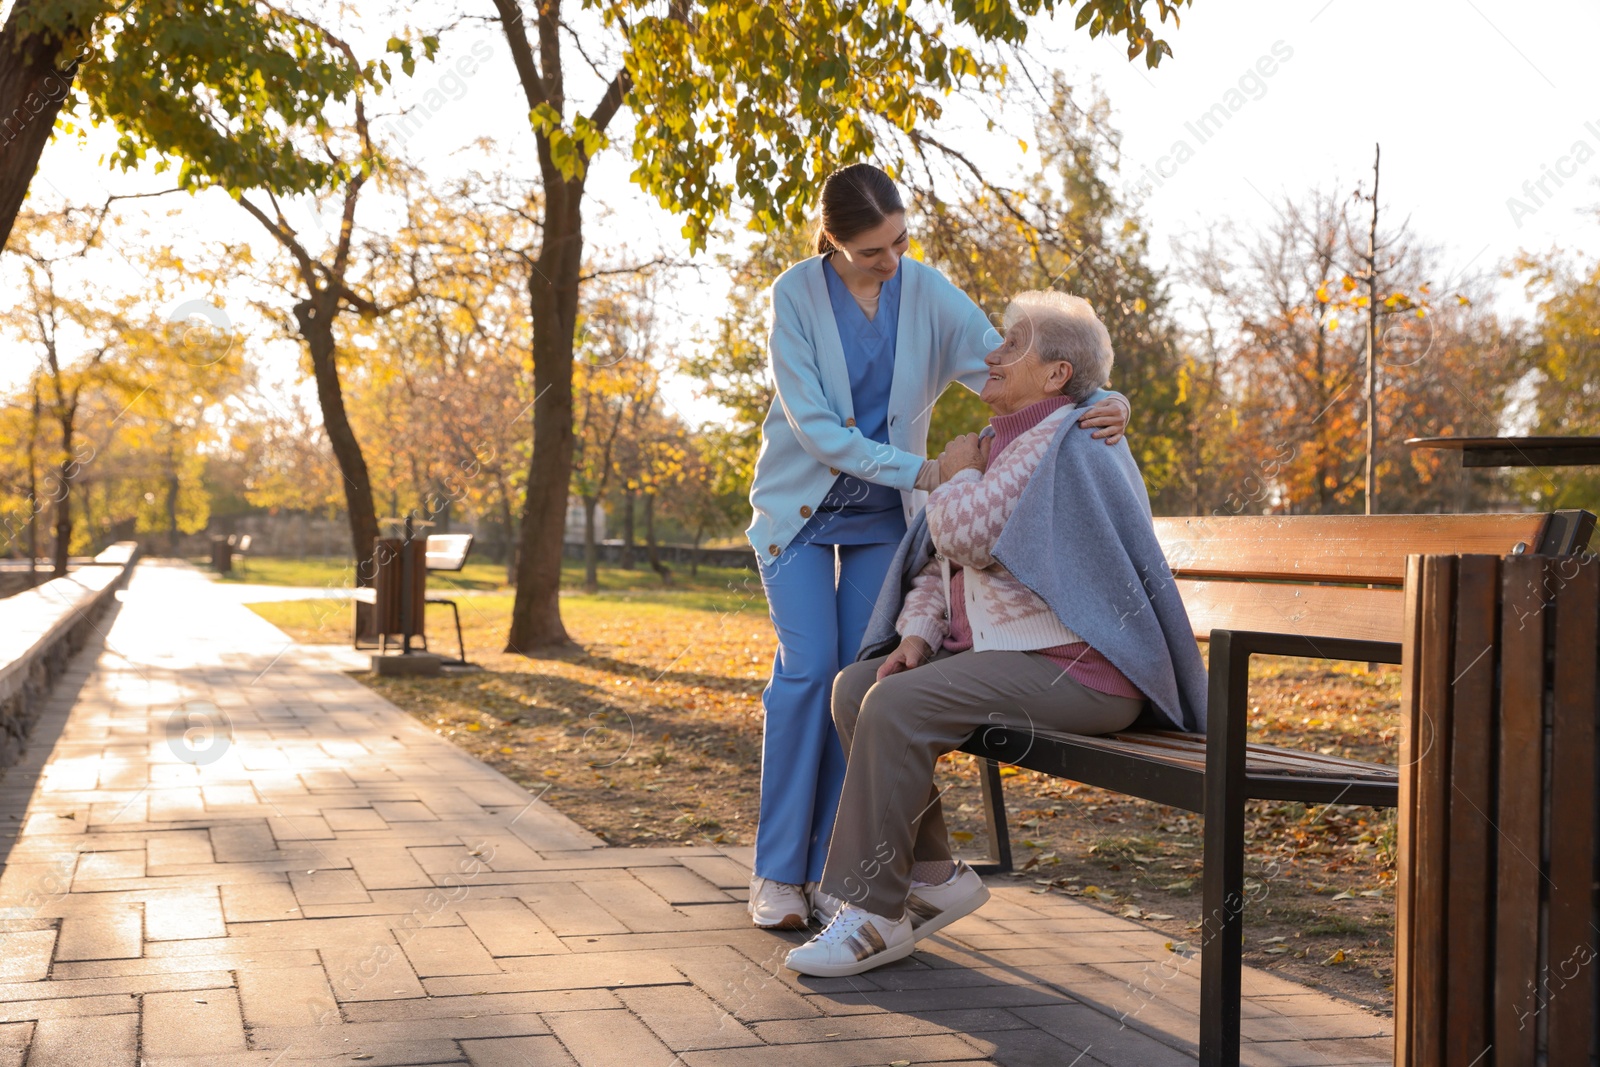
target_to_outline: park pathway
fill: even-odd
[[[748,851],[712,848],[612,849],[345,675],[329,653],[297,645],[187,567],[146,562],[56,691],[23,761],[0,780],[0,1066],[143,1067],[297,1064],[685,1067],[976,1062],[1164,1067],[1193,1062],[1198,957],[1173,955],[1160,934],[1064,897],[998,878],[992,903],[908,960],[855,979],[799,980],[780,966],[791,939],[750,929],[743,910]],[[1391,1062],[1391,1023],[1262,972],[1246,971],[1246,1064],[1326,1066]]]

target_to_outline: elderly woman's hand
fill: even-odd
[[[1097,428],[1092,435],[1096,439],[1105,438],[1108,445],[1114,445],[1122,440],[1129,418],[1129,412],[1127,406],[1115,399],[1109,398],[1099,402],[1086,410],[1079,419],[1079,425],[1086,428]]]
[[[977,434],[964,434],[950,441],[938,458],[940,468],[941,482],[947,482],[959,471],[970,468],[983,472],[986,468],[987,448],[981,443]]]
[[[876,677],[879,682],[890,675],[915,668],[927,662],[931,654],[931,648],[923,638],[915,636],[907,636],[901,640],[900,644],[885,660],[878,669]]]

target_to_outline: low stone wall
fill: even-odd
[[[135,542],[120,542],[76,570],[0,601],[0,769],[16,763],[53,684],[66,670],[73,655],[87,643],[97,624],[114,599],[116,590],[124,585],[139,553]]]

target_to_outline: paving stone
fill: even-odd
[[[673,908],[663,899],[634,878],[623,880],[610,880],[602,882],[575,882],[579,889],[610,913],[631,932],[647,932],[679,929],[687,924],[685,915]]]
[[[768,971],[740,953],[728,948],[699,948],[672,954],[673,964],[700,989],[719,1002],[722,1008],[744,1022],[815,1017],[821,1012],[804,997],[791,990]]]
[[[231,990],[214,990],[202,993],[186,992],[153,993],[144,996],[142,1006],[141,1051],[150,1056],[176,1056],[217,1055],[246,1051],[245,1036],[237,994]]]
[[[430,996],[454,996],[483,993],[682,984],[687,980],[666,954],[640,953],[611,953],[586,955],[577,954],[503,958],[500,962],[507,972],[472,976],[450,976],[425,979],[423,983]]]
[[[555,1037],[521,1037],[515,1038],[462,1041],[461,1045],[470,1063],[475,1067],[575,1067],[576,1063]]]
[[[625,1011],[600,1011],[596,1012],[568,1012],[550,1016],[549,1023],[555,1035],[583,1067],[643,1067],[647,1065],[666,1067],[678,1060],[673,1052],[637,1018]]]
[[[243,1017],[249,1027],[313,1025],[328,1017],[337,1018],[337,1007],[327,975],[321,965],[290,967],[270,967],[241,969],[238,974],[238,988]]]
[[[259,820],[220,822],[210,827],[210,835],[214,856],[219,863],[244,862],[262,859],[275,854],[278,842],[263,819]]]
[[[42,1019],[36,1023],[28,1060],[29,1067],[134,1067],[137,1057],[139,1016],[132,1014],[95,1017]]]
[[[681,864],[715,886],[722,889],[747,889],[750,881],[750,871],[724,856],[702,856],[686,855],[678,858]]]
[[[241,942],[209,938],[207,944],[220,946],[216,951],[125,959],[55,963],[51,972],[52,979],[104,978],[164,974],[190,974],[200,972],[223,972],[240,968],[313,966],[320,964],[320,958],[314,950],[265,950],[245,947]],[[188,942],[166,942],[168,946]]]
[[[55,955],[57,960],[73,960],[127,958],[141,956],[142,908],[139,904],[105,904],[94,902],[92,896],[88,902],[74,908],[63,918]]]
[[[80,854],[74,878],[74,883],[123,878],[141,878],[145,873],[145,853],[141,848],[136,850],[91,852]]]
[[[295,815],[279,816],[275,815],[268,818],[269,829],[280,846],[289,846],[301,842],[312,840],[331,840],[334,836],[334,831],[320,814],[299,814]]]
[[[55,930],[40,930],[0,933],[0,983],[41,981],[48,974],[56,938]]]
[[[288,871],[288,877],[296,899],[302,907],[314,904],[327,904],[353,902],[369,902],[370,898],[365,888],[353,870],[339,869],[309,869]]]
[[[1176,1019],[1176,1026],[1151,1032],[1154,1022],[1170,1018],[1157,1011],[1132,1014],[1120,1018],[1086,1003],[1014,1008],[1013,1014],[1036,1025],[1042,1030],[1108,1063],[1140,1064],[1157,1067],[1192,1067],[1197,1048],[1198,1031],[1197,1018]]]
[[[874,1067],[900,1060],[918,1064],[950,1062],[983,1062],[984,1056],[976,1049],[955,1036],[933,1035],[849,1041],[829,1040],[814,1043],[684,1053],[682,1059],[686,1067],[759,1067],[804,1064],[808,1067]]]
[[[388,823],[423,821],[437,821],[438,817],[423,804],[415,801],[380,801],[373,804],[374,811]]]
[[[554,932],[531,911],[523,905],[512,909],[483,910],[462,908],[457,913],[492,957],[539,955],[568,952],[568,948],[555,936]]]
[[[259,805],[260,798],[251,785],[202,784],[201,792],[207,810],[216,813],[226,812],[231,809],[250,808]]]
[[[631,932],[628,927],[571,882],[553,882],[539,887],[538,893],[527,894],[521,897],[533,913],[555,933],[561,937]]]
[[[383,830],[389,829],[389,825],[376,811],[366,807],[359,808],[323,808],[322,813],[323,818],[330,829],[336,833],[352,831]]]
[[[565,1011],[586,1011],[621,1008],[622,1003],[613,992],[605,989],[555,990],[476,995],[469,997],[438,997],[416,1000],[353,1002],[343,1005],[340,1011],[348,1022],[376,1022],[431,1018],[458,1018],[468,1015],[547,1013]]]
[[[871,1013],[864,1015],[771,1021],[752,1024],[750,1029],[768,1044],[801,1044],[833,1040],[853,1040],[947,1033],[953,1032],[953,1028],[918,1014]],[[1012,1016],[1011,1021],[1018,1027],[1030,1026]],[[988,1014],[998,1019],[1004,1013],[996,1011]]]
[[[399,846],[375,848],[347,848],[346,853],[362,886],[367,890],[397,889],[431,887],[436,883],[409,854],[405,848]],[[332,901],[317,901],[326,904]]]
[[[147,895],[144,906],[145,938],[152,941],[223,937],[226,931],[219,893],[216,888],[168,891]]]
[[[150,871],[157,872],[162,868],[177,865],[210,864],[215,862],[209,834],[204,830],[183,830],[150,835],[147,844],[147,866]]]
[[[1394,1062],[1394,1040],[1390,1036],[1385,1038],[1314,1040],[1298,1042],[1246,1043],[1241,1047],[1241,1067],[1356,1067],[1390,1067]]]
[[[220,887],[221,902],[225,920],[230,923],[273,921],[300,914],[299,902],[287,881],[247,884],[225,884]]]
[[[632,868],[629,873],[671,905],[682,905],[727,902],[731,900],[729,895],[692,871],[676,867]]]
[[[689,986],[663,986],[619,990],[617,996],[673,1051],[760,1045],[763,1041],[702,992]]]
[[[348,942],[320,949],[324,966],[339,1001],[409,998],[423,995],[423,989],[398,943],[390,937],[368,942]]]
[[[115,994],[93,995],[43,1000],[18,1000],[0,1004],[0,1022],[11,1023],[28,1020],[98,1016],[137,1013],[140,1001],[131,993]]]
[[[1085,1062],[1092,1062],[1093,1047],[1083,1048],[1070,1044],[1051,1034],[1041,1030],[1029,1028],[970,1033],[965,1038],[966,1042],[989,1061],[1008,1067],[1084,1067]],[[1158,1050],[1148,1067],[1162,1067],[1167,1062],[1164,1051]]]
[[[397,936],[415,974],[420,977],[493,973],[498,970],[494,960],[468,927],[446,927],[442,928],[412,930]]]

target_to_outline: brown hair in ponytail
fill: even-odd
[[[839,250],[834,241],[848,240],[880,224],[890,216],[905,210],[897,189],[885,172],[869,164],[858,163],[834,171],[824,182],[821,194],[821,218],[816,237],[816,253],[823,254]]]

